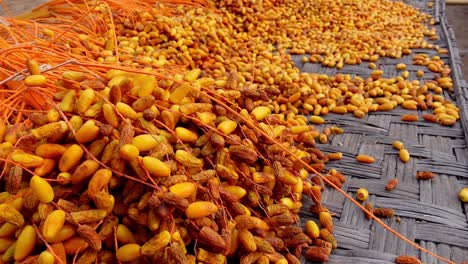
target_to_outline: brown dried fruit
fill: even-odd
[[[151,196],[148,201],[148,204],[151,208],[156,209],[161,205],[161,201],[156,192],[154,192]]]
[[[90,210],[86,210],[75,212],[71,212],[70,215],[71,220],[75,223],[80,224],[85,224],[97,222],[105,218],[107,214],[108,213],[104,210],[96,209],[92,209]]]
[[[282,214],[273,216],[269,219],[271,225],[275,227],[291,225],[292,224],[296,221],[295,220],[289,212],[287,212]]]
[[[375,208],[373,211],[374,215],[380,218],[390,218],[394,216],[394,210],[390,208]]]
[[[251,164],[257,161],[258,157],[256,151],[246,146],[242,145],[231,145],[229,148],[230,155],[235,159],[237,159],[247,163],[247,164]]]
[[[0,207],[0,220],[3,221],[10,223],[18,227],[19,227],[23,226],[25,222],[24,221],[23,215],[17,210],[14,207],[7,204],[1,204]]]
[[[322,227],[327,229],[328,231],[333,232],[334,228],[333,221],[333,219],[330,213],[328,212],[320,212],[319,217],[320,223]]]
[[[306,244],[311,244],[312,242],[312,241],[306,234],[302,233],[298,233],[292,237],[288,237],[283,239],[285,247],[289,248],[292,247],[298,246],[305,243]]]
[[[202,227],[198,234],[198,238],[200,241],[202,243],[209,247],[213,252],[218,253],[224,252],[226,249],[226,244],[224,240],[216,231],[211,228],[207,226],[203,226],[205,227]]]
[[[61,199],[60,198],[57,202],[58,207],[68,213],[73,212],[75,212],[79,210],[78,204],[77,206],[74,202],[72,202],[67,200]]]
[[[111,216],[106,218],[100,228],[100,230],[98,234],[100,239],[103,241],[111,237],[114,233],[114,228],[117,228],[118,224],[118,220],[117,217],[113,216]]]
[[[285,256],[288,263],[289,264],[301,264],[301,262],[299,258],[294,255],[290,253],[287,253],[289,254],[285,254],[287,255]]]
[[[369,213],[365,212],[364,212],[367,219],[369,220],[371,219],[371,215],[374,211],[374,208],[372,203],[367,203],[363,206],[371,213],[370,215]]]
[[[240,264],[252,264],[256,263],[263,254],[259,252],[254,252],[247,254],[241,257]]]
[[[155,254],[159,251],[166,247],[170,242],[171,241],[171,237],[170,232],[166,230],[161,232],[145,243],[141,248],[141,253],[145,255],[151,256]]]
[[[322,247],[332,249],[332,244],[329,242],[325,241],[321,239],[314,239],[313,241],[313,245],[320,247]]]
[[[393,178],[395,179],[392,179],[388,181],[386,187],[384,188],[388,191],[392,191],[391,190],[395,189],[398,183],[398,179],[397,178]]]
[[[75,263],[78,264],[91,264],[95,263],[98,256],[98,252],[95,249],[91,248],[87,248],[84,252],[82,252],[80,256],[78,258]]]
[[[271,244],[276,251],[281,251],[285,248],[283,240],[279,238],[272,232],[269,233],[268,232],[264,238],[265,240],[266,241]]]
[[[330,182],[334,184],[336,187],[340,188],[342,187],[342,183],[339,178],[336,177],[332,175],[328,175],[324,177],[326,178],[324,179],[326,179]]]
[[[23,169],[16,165],[12,167],[11,166],[8,176],[7,180],[6,178],[5,190],[11,194],[15,194],[18,192],[21,187],[22,176],[23,174]]]
[[[283,204],[271,204],[273,205],[268,205],[266,209],[268,216],[273,216],[281,214],[289,210],[287,206]]]
[[[245,215],[239,215],[238,217],[237,215],[235,219],[236,223],[236,228],[239,229],[252,229],[256,227],[256,224],[257,222],[253,217]]]
[[[168,257],[170,260],[169,264],[170,263],[178,264],[179,263],[188,263],[188,260],[185,254],[182,250],[180,245],[176,242],[172,242],[170,246],[167,249],[168,253]]]
[[[414,122],[419,120],[419,116],[418,116],[414,114],[406,114],[405,116],[404,114],[401,118],[402,121],[410,122]]]
[[[395,258],[395,263],[400,264],[422,264],[422,263],[418,258],[411,256],[397,256],[399,257]]]
[[[32,209],[36,207],[40,202],[38,199],[37,195],[29,188],[25,193],[23,197],[23,206],[28,209]]]
[[[216,164],[216,173],[222,178],[228,181],[232,181],[233,182],[237,181],[239,177],[238,173],[234,170],[228,167],[221,164]]]
[[[293,237],[298,234],[303,232],[301,227],[297,226],[292,226],[286,226],[278,228],[276,231],[277,236],[281,238]]]
[[[341,184],[342,183],[346,182],[346,178],[341,172],[334,170],[332,175],[340,180]]]
[[[215,176],[216,172],[215,170],[205,170],[193,175],[192,174],[192,179],[202,184],[203,183],[204,183]]]
[[[305,253],[305,258],[310,261],[315,262],[327,262],[329,259],[329,257],[331,250],[327,248],[320,247],[314,246],[310,246]]]
[[[335,249],[337,248],[337,241],[335,237],[326,229],[322,228],[320,231],[320,237],[324,240],[332,244],[332,248]]]
[[[418,171],[416,177],[419,180],[428,180],[433,178],[437,175],[436,174],[430,171]]]
[[[266,240],[256,236],[254,236],[254,240],[256,245],[257,245],[257,251],[265,253],[270,254],[274,252],[275,252],[275,250],[271,244],[267,241]]]
[[[169,192],[165,194],[163,198],[164,202],[177,208],[181,210],[185,210],[189,205],[189,201],[188,200],[177,195],[173,193]]]
[[[91,248],[97,251],[100,251],[102,247],[102,242],[99,236],[95,230],[95,229],[87,225],[79,225],[77,229],[77,233],[88,243]]]
[[[321,182],[321,178],[317,176],[312,179],[319,179],[320,181],[319,185],[315,185],[310,187],[310,193],[309,193],[311,198],[313,202],[317,205],[321,203],[321,192],[323,183]]]
[[[435,123],[439,120],[438,119],[437,115],[429,114],[424,114],[423,116],[424,120],[430,122]]]

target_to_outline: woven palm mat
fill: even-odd
[[[438,254],[457,263],[468,260],[468,205],[463,205],[458,198],[458,193],[462,187],[468,186],[467,111],[468,87],[463,80],[460,61],[453,34],[446,21],[444,1],[436,1],[433,8],[427,8],[427,1],[404,1],[435,17],[440,40],[433,43],[449,50],[451,54],[440,56],[451,66],[456,93],[452,94],[445,93],[445,97],[455,101],[462,110],[461,122],[451,127],[447,127],[423,121],[410,123],[401,121],[401,115],[409,113],[417,113],[420,117],[429,111],[411,111],[399,108],[389,112],[375,112],[362,119],[356,118],[349,114],[345,115],[330,114],[324,117],[327,121],[326,126],[337,125],[345,130],[345,134],[333,136],[329,144],[322,144],[318,147],[326,153],[341,151],[343,155],[343,160],[329,163],[328,168],[336,168],[347,176],[347,181],[342,188],[354,197],[357,189],[363,187],[368,189],[370,193],[369,201],[377,207],[393,208],[397,217],[384,221],[394,229],[409,239]],[[334,213],[335,232],[338,242],[338,249],[332,252],[330,263],[394,263],[395,256],[404,255],[418,256],[424,263],[444,263],[437,259],[415,249],[389,232],[373,221],[367,220],[362,211],[333,189],[327,187],[322,196],[323,203]],[[341,70],[324,68],[317,64],[301,63],[301,56],[293,56],[296,65],[306,72],[323,73],[332,75],[339,72],[368,77],[372,71],[365,62],[357,66],[346,66]],[[406,63],[410,72],[410,79],[417,79],[415,72],[420,69],[427,71],[421,81],[434,79],[434,75],[424,67],[412,65],[412,56],[407,56],[399,60],[385,58],[378,60],[378,67],[385,72],[384,77],[392,77],[401,74],[396,72],[395,65],[401,62]],[[411,154],[411,160],[407,163],[401,163],[398,153],[392,146],[394,140],[402,141]],[[416,181],[416,171],[431,171],[439,175],[428,181]],[[367,154],[377,158],[374,164],[359,164],[354,157],[359,154]],[[314,217],[307,211],[311,202],[305,200],[302,215],[303,224],[309,219]],[[390,192],[385,190],[386,183],[393,178],[400,180],[397,188]],[[439,55],[434,50],[413,50],[413,54],[424,53],[431,55]]]
[[[22,14],[30,11],[34,8],[38,6],[47,2],[47,0],[1,0],[7,7],[10,13],[14,16]],[[7,12],[0,6],[0,16],[7,16]]]

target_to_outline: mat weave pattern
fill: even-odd
[[[436,26],[440,39],[433,43],[450,50],[448,55],[441,56],[452,68],[455,94],[444,93],[445,97],[456,102],[461,109],[461,122],[451,127],[425,122],[401,122],[401,116],[410,113],[417,114],[421,117],[430,111],[412,111],[399,108],[389,112],[375,112],[362,119],[357,119],[350,114],[344,115],[330,114],[324,117],[327,121],[326,126],[337,125],[345,130],[344,134],[334,136],[330,144],[322,144],[318,147],[326,153],[341,151],[344,159],[337,162],[330,162],[328,168],[336,168],[347,176],[348,180],[341,188],[354,197],[357,189],[363,187],[367,188],[371,194],[369,200],[374,206],[393,208],[397,217],[384,221],[394,229],[409,239],[434,252],[457,263],[468,260],[468,204],[463,205],[458,198],[458,192],[463,187],[468,186],[468,103],[468,85],[463,79],[459,54],[452,29],[447,24],[444,1],[435,1],[433,9],[426,6],[429,1],[413,0],[406,3],[434,16],[437,22]],[[362,211],[335,190],[326,189],[321,197],[325,204],[335,215],[335,232],[338,242],[338,249],[333,252],[329,263],[394,263],[395,256],[404,255],[418,256],[426,264],[444,263],[435,258],[420,252],[402,241],[373,221],[367,220]],[[372,71],[365,62],[357,66],[346,66],[339,70],[321,67],[319,64],[301,63],[301,56],[293,56],[296,65],[306,72],[331,74],[342,73],[357,75],[367,79]],[[384,70],[384,77],[392,77],[401,74],[396,72],[395,65],[401,62],[407,64],[411,79],[417,79],[416,70],[425,70],[425,77],[421,81],[433,79],[434,75],[423,66],[412,65],[412,56],[406,56],[400,60],[385,58],[378,60],[378,68]],[[411,154],[411,160],[407,163],[401,163],[398,153],[392,146],[394,140],[402,141]],[[431,171],[439,175],[429,181],[417,181],[416,176],[417,171]],[[358,163],[354,157],[359,154],[367,154],[376,157],[376,162],[372,164]],[[400,181],[396,189],[390,192],[384,190],[387,182],[395,177]],[[303,212],[303,222],[313,217],[307,210],[308,206],[306,201]],[[413,50],[413,54],[424,53],[431,55],[439,55],[434,50]]]
[[[461,62],[453,32],[447,24],[444,1],[435,1],[434,8],[427,8],[427,0],[411,0],[406,2],[435,17],[440,40],[433,43],[450,50],[449,54],[441,57],[451,66],[455,88],[455,94],[445,96],[454,100],[461,109],[461,122],[452,127],[446,127],[426,122],[404,122],[400,120],[401,115],[415,112],[399,108],[389,112],[372,113],[362,120],[351,116],[330,114],[325,117],[328,126],[337,125],[345,129],[346,133],[332,138],[331,143],[318,145],[325,153],[340,151],[344,154],[343,160],[329,163],[329,168],[336,168],[346,175],[348,180],[342,188],[354,197],[357,188],[366,187],[371,194],[369,201],[376,206],[393,208],[399,219],[385,220],[390,226],[411,240],[457,263],[468,260],[468,204],[463,205],[457,198],[458,191],[464,186],[468,186],[468,85],[463,79]],[[364,263],[375,264],[394,263],[395,256],[402,255],[418,256],[426,264],[444,263],[432,257],[418,251],[397,238],[374,222],[367,220],[359,209],[335,190],[328,189],[323,192],[323,202],[335,215],[335,234],[339,243],[339,248],[333,252],[329,263]],[[366,62],[356,66],[346,66],[340,70],[324,68],[317,64],[301,63],[301,56],[293,56],[296,65],[306,72],[333,74],[340,72],[367,77],[371,72]],[[411,55],[399,60],[385,58],[378,61],[378,65],[385,73],[384,77],[396,76],[395,65],[400,62],[406,63],[410,72],[410,79],[416,79],[416,71],[425,67],[411,65]],[[13,14],[19,14],[47,1],[41,0],[29,1],[13,0],[3,0]],[[392,145],[393,140],[402,140],[413,158],[407,163],[402,163]],[[416,171],[432,171],[439,175],[433,179],[428,181],[416,181]],[[356,154],[370,154],[378,160],[372,164],[361,164],[355,161]],[[385,191],[386,182],[396,177],[399,181],[398,187],[390,192]],[[307,200],[303,212],[303,222],[314,217],[307,210]],[[438,55],[435,51],[423,50],[414,50],[412,54],[423,53]],[[434,76],[426,71],[424,79],[430,81]],[[428,111],[418,111],[420,117]],[[0,15],[5,15],[4,11],[0,9]]]
[[[10,13],[14,16],[22,14],[30,11],[34,8],[38,6],[47,2],[47,0],[1,0],[0,2],[3,2],[7,7]],[[7,12],[3,9],[1,5],[0,6],[0,16],[7,16]]]

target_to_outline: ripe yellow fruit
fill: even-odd
[[[52,172],[52,171],[55,167],[56,163],[55,160],[51,159],[44,159],[42,164],[35,169],[34,172],[37,175],[42,177]]]
[[[60,156],[65,152],[67,148],[64,146],[59,144],[55,144],[45,143],[47,144],[42,144],[37,147],[35,151],[35,154],[43,158],[52,158]]]
[[[124,262],[133,261],[135,260],[141,256],[140,249],[141,249],[140,245],[136,244],[126,244],[118,249],[116,253],[116,256],[118,260]]]
[[[400,150],[404,148],[404,144],[400,141],[395,141],[393,142],[393,146],[396,150]]]
[[[121,244],[127,244],[136,243],[136,240],[132,232],[129,228],[122,224],[117,225],[116,234],[117,239],[120,243]]]
[[[257,250],[257,246],[254,240],[254,236],[253,235],[249,230],[245,229],[241,229],[239,232],[239,241],[245,249],[246,250],[250,252],[254,252]]]
[[[49,203],[53,201],[54,197],[54,192],[50,184],[44,179],[36,175],[35,175],[31,178],[30,183],[30,188],[31,186],[33,192],[41,203]]]
[[[34,248],[36,244],[37,236],[35,230],[31,225],[28,225],[23,228],[17,240],[14,252],[14,258],[16,261],[20,261],[27,257],[31,253]]]
[[[138,114],[137,113],[132,107],[127,104],[120,102],[119,101],[116,105],[116,108],[119,113],[125,117],[130,119],[134,120],[138,118]]]
[[[65,211],[61,210],[54,210],[48,215],[47,216],[42,227],[42,233],[44,237],[47,241],[52,240],[56,237],[58,233],[62,228],[64,226],[66,214]]]
[[[176,135],[182,142],[186,142],[191,143],[196,142],[198,138],[198,135],[194,132],[185,128],[181,127],[177,127],[176,129],[175,127],[175,133]]]
[[[359,188],[357,191],[357,192],[356,196],[358,200],[363,201],[367,200],[369,195],[369,193],[367,189],[363,188]]]
[[[78,164],[84,153],[83,149],[79,145],[75,144],[73,144],[64,152],[59,162],[59,170],[62,172],[66,172]]]
[[[169,101],[175,104],[179,104],[185,96],[189,93],[191,89],[190,85],[186,84],[183,84],[179,86],[170,94]]]
[[[399,63],[396,65],[396,69],[399,70],[401,70],[406,69],[407,65],[403,63]]]
[[[29,60],[27,60],[27,66],[28,70],[31,75],[39,75],[41,72],[39,64],[37,60],[31,59]]]
[[[178,183],[171,186],[169,189],[170,192],[175,194],[183,198],[187,198],[191,196],[195,192],[197,188],[195,184],[191,182],[181,182],[183,183]]]
[[[144,157],[143,158],[143,167],[152,175],[158,177],[165,177],[170,176],[171,172],[171,170],[169,166],[160,160],[156,158],[148,156]]]
[[[120,157],[121,157],[126,160],[132,160],[138,157],[139,155],[139,149],[135,146],[131,144],[126,144],[122,146],[119,151]]]
[[[11,156],[11,159],[15,162],[16,162],[27,168],[34,168],[40,166],[43,162],[43,158],[38,156],[22,152],[16,151],[15,150]]]
[[[66,258],[66,254],[64,246],[62,243],[55,243],[50,245],[50,250],[54,252],[56,257],[57,257],[57,260],[59,260],[63,263],[67,263]],[[57,262],[58,264],[58,261]]]
[[[80,127],[76,133],[76,134],[75,138],[78,143],[85,143],[90,142],[96,139],[96,138],[99,134],[100,129],[99,128],[95,123],[94,121],[90,120],[85,123]]]
[[[309,235],[309,237],[314,238],[314,239],[319,237],[320,235],[320,230],[318,226],[313,220],[309,220],[308,222],[307,220],[305,227],[307,235]]]
[[[19,225],[16,225],[12,223],[8,222],[4,223],[0,226],[0,237],[5,238],[3,237],[8,237],[14,235],[17,230]],[[21,217],[23,216],[20,213]],[[24,224],[24,220],[23,218],[23,222]],[[4,220],[3,217],[2,220]],[[3,209],[2,207],[1,209]]]
[[[409,161],[410,159],[410,155],[407,149],[400,149],[399,154],[400,160],[405,163]]]
[[[89,245],[86,241],[86,240],[80,237],[75,236],[63,242],[63,246],[65,251],[67,255],[73,255],[83,251],[87,248],[89,247]]]
[[[318,116],[311,116],[310,121],[312,122],[310,123],[321,125],[319,124],[324,124],[325,122],[325,121],[322,117]]]
[[[109,183],[111,179],[112,175],[112,171],[108,169],[98,169],[100,170],[96,171],[89,182],[88,187],[88,195],[92,198],[94,198],[97,193],[106,187]]]
[[[26,77],[24,81],[24,83],[28,86],[41,86],[47,83],[47,79],[44,75],[38,74],[36,75],[31,75]]]
[[[95,93],[93,89],[89,88],[81,92],[81,93],[76,103],[78,113],[85,113],[92,104],[95,98]]]
[[[55,258],[53,254],[47,251],[43,251],[39,256],[37,260],[37,264],[54,264],[55,262]]]
[[[227,135],[228,134],[232,133],[237,127],[237,123],[235,121],[229,120],[224,120],[226,121],[222,121],[217,127],[220,131]]]
[[[468,201],[468,187],[464,187],[466,188],[461,189],[459,193],[459,198],[462,202],[467,203]]]
[[[190,204],[189,205],[185,211],[186,216],[189,218],[201,218],[207,216],[208,216],[218,211],[218,206],[211,202],[205,201],[198,201]]]
[[[119,125],[119,121],[118,117],[113,108],[111,105],[106,103],[107,104],[104,104],[102,108],[103,112],[104,119],[106,120],[108,124],[115,128],[117,128]]]
[[[15,241],[14,239],[10,238],[0,238],[0,253],[3,254]]]
[[[149,151],[155,148],[160,144],[159,141],[159,135],[143,134],[134,137],[131,144],[135,146],[142,152]]]
[[[263,106],[259,106],[257,107],[256,107],[251,111],[251,115],[253,115],[257,121],[260,121],[267,117],[267,116],[271,114],[271,110],[269,107]]]
[[[228,192],[232,194],[239,200],[243,198],[247,193],[247,191],[243,188],[239,186],[224,186],[223,188]]]
[[[99,163],[93,160],[86,160],[77,166],[70,178],[73,184],[77,184],[87,179],[93,175],[98,169],[100,165],[99,164]],[[62,173],[58,175],[67,177],[66,175]]]
[[[53,238],[52,238],[46,241],[50,243],[57,243],[62,242],[72,237],[76,232],[76,228],[72,225],[67,223],[66,222]]]

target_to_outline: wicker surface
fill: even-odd
[[[327,125],[337,124],[346,130],[345,134],[336,136],[331,140],[331,144],[321,145],[321,149],[326,152],[340,151],[344,153],[343,161],[329,163],[329,167],[337,168],[348,176],[348,181],[342,188],[354,196],[356,189],[364,186],[371,192],[370,201],[377,206],[394,208],[401,221],[394,219],[386,221],[390,226],[411,240],[457,263],[468,260],[468,205],[462,205],[457,197],[458,191],[464,186],[468,186],[468,150],[467,146],[468,110],[468,86],[463,80],[457,47],[452,30],[448,27],[445,15],[445,6],[443,1],[436,1],[434,8],[428,10],[426,1],[405,1],[434,16],[439,23],[437,28],[441,38],[435,44],[450,49],[451,53],[442,58],[451,65],[456,92],[453,96],[446,94],[446,98],[452,98],[462,110],[462,122],[450,128],[425,122],[408,123],[400,121],[400,115],[416,112],[399,109],[389,112],[380,112],[372,114],[361,120],[348,115],[326,115]],[[323,195],[324,204],[335,213],[336,236],[339,242],[339,249],[334,251],[330,263],[392,263],[396,255],[411,255],[420,257],[422,261],[428,264],[441,262],[414,249],[388,232],[372,221],[368,221],[359,209],[334,190],[326,190]],[[3,0],[13,14],[19,14],[45,2],[41,0],[31,1]],[[396,75],[394,64],[401,62],[411,65],[411,57],[406,57],[401,60],[384,59],[378,60],[379,68],[383,69],[388,77]],[[399,161],[398,153],[390,146],[395,139],[405,143],[412,156],[411,161],[405,164]],[[303,71],[333,74],[337,72],[335,69],[323,68],[318,65],[300,63],[300,57],[294,57]],[[340,72],[368,76],[371,71],[364,62],[361,66],[345,66]],[[370,154],[377,158],[377,162],[370,165],[358,164],[354,158],[357,154]],[[417,171],[432,171],[440,175],[429,181],[417,181],[415,177]],[[384,191],[387,181],[398,177],[399,183],[397,189],[391,192]],[[418,69],[426,70],[420,66],[409,66],[410,78],[416,78],[415,73]],[[419,52],[437,55],[429,50],[416,50],[414,54]],[[304,221],[312,216],[304,209]],[[424,79],[432,79],[434,75],[426,74]],[[0,9],[0,16],[5,13]],[[419,112],[420,117],[425,112]]]
[[[1,2],[3,2],[7,7],[9,11],[13,16],[21,14],[27,12],[40,5],[47,2],[47,0],[2,0]],[[0,5],[0,16],[6,16],[7,13],[6,13],[4,9]]]
[[[458,191],[464,186],[468,186],[468,166],[467,131],[468,123],[467,86],[463,79],[457,47],[452,30],[448,27],[445,15],[445,5],[443,1],[436,1],[433,9],[427,8],[427,1],[405,1],[434,16],[438,22],[437,29],[441,39],[433,44],[450,49],[450,54],[442,57],[451,66],[456,90],[455,94],[445,96],[454,100],[462,110],[462,121],[453,127],[447,127],[422,121],[410,123],[401,121],[401,115],[416,112],[399,108],[390,112],[380,112],[374,113],[361,120],[348,115],[338,115],[330,114],[325,117],[329,126],[335,124],[345,129],[345,134],[335,136],[329,144],[319,146],[325,152],[341,151],[345,155],[342,161],[329,163],[329,168],[336,168],[348,176],[348,181],[342,188],[354,197],[357,188],[366,187],[371,193],[370,200],[375,206],[393,208],[399,219],[385,220],[390,226],[411,240],[457,263],[468,260],[468,205],[463,205],[458,199]],[[424,263],[444,263],[411,247],[372,221],[367,220],[359,209],[336,191],[327,189],[322,198],[326,206],[335,214],[336,235],[339,247],[332,255],[330,263],[394,263],[395,256],[402,255],[419,256]],[[295,56],[294,61],[303,71],[333,74],[338,72],[354,74],[367,78],[371,72],[366,63],[357,66],[346,66],[340,71],[311,63],[304,64],[300,63],[300,56]],[[400,62],[406,63],[410,72],[410,79],[416,79],[416,71],[420,69],[427,71],[423,79],[430,80],[435,76],[424,67],[412,65],[412,56],[407,56],[400,60],[386,58],[378,60],[378,66],[385,72],[384,77],[398,76],[394,66]],[[391,147],[394,140],[402,141],[413,157],[406,165],[399,160],[398,152]],[[428,181],[416,181],[416,171],[433,171],[439,175],[433,179]],[[369,165],[356,162],[354,157],[358,154],[370,154],[376,158],[377,162]],[[386,182],[396,177],[400,182],[394,191],[385,191]],[[425,50],[414,50],[412,54],[423,53],[438,55],[435,51]],[[310,216],[305,205],[303,214]],[[419,111],[420,117],[428,111]]]

